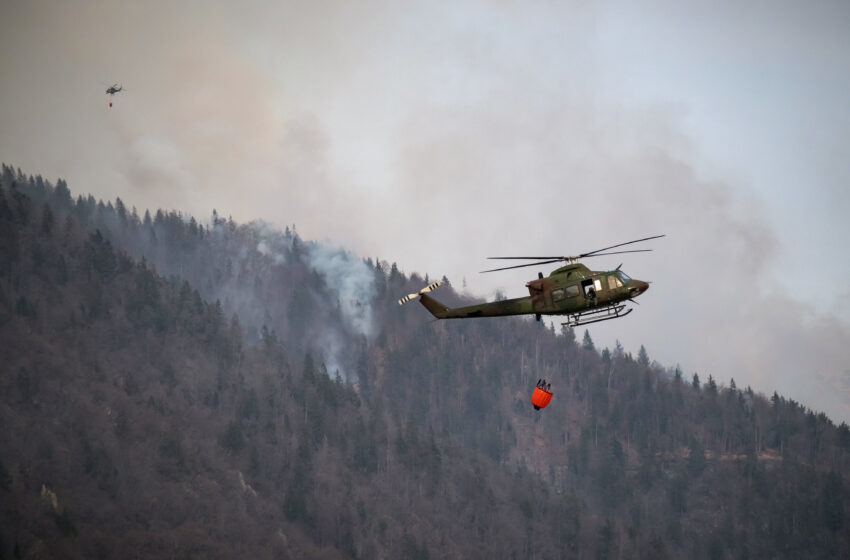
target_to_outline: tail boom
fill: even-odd
[[[531,297],[525,297],[486,303],[457,308],[450,308],[432,297],[424,294],[420,296],[420,301],[433,316],[439,319],[489,317],[530,314],[534,312]]]

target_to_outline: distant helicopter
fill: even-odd
[[[666,236],[657,235],[615,245],[574,256],[544,257],[490,257],[490,259],[524,259],[541,261],[532,263],[485,270],[484,273],[545,264],[563,261],[567,264],[551,272],[547,278],[538,272],[538,278],[526,283],[530,296],[457,308],[450,308],[426,294],[439,286],[441,281],[433,282],[416,293],[407,295],[397,302],[401,305],[417,298],[435,318],[442,319],[487,317],[534,314],[539,322],[543,315],[567,315],[567,321],[561,324],[573,327],[623,317],[633,310],[625,305],[647,290],[650,283],[630,278],[620,269],[621,265],[612,271],[593,271],[576,261],[584,258],[619,254],[652,251],[647,249],[606,252],[611,249]]]
[[[113,96],[117,93],[123,91],[123,86],[118,84],[112,84],[114,85],[108,87],[106,90],[106,94]],[[109,107],[111,108],[113,104],[111,100],[109,103]]]

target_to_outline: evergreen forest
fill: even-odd
[[[661,559],[850,558],[850,427],[789,398],[735,385],[735,371],[701,375],[656,363],[642,346],[635,356],[621,347],[598,348],[588,330],[556,329],[527,317],[435,322],[419,305],[398,306],[397,299],[435,280],[378,258],[356,256],[340,247],[300,238],[295,226],[280,229],[259,221],[241,224],[215,210],[202,221],[174,210],[139,210],[120,199],[100,201],[4,164],[0,178],[0,558],[49,558],[586,559]],[[550,380],[555,398],[545,410],[535,411],[528,400],[538,378]],[[445,277],[437,297],[451,305],[468,301]]]

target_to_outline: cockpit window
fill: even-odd
[[[630,278],[627,274],[620,270],[616,272],[618,273],[617,274],[621,280],[625,283],[627,283],[630,279]]]

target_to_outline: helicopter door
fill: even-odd
[[[595,302],[597,297],[597,288],[594,283],[594,279],[586,279],[581,281],[582,290],[584,294],[586,300],[590,303]]]

